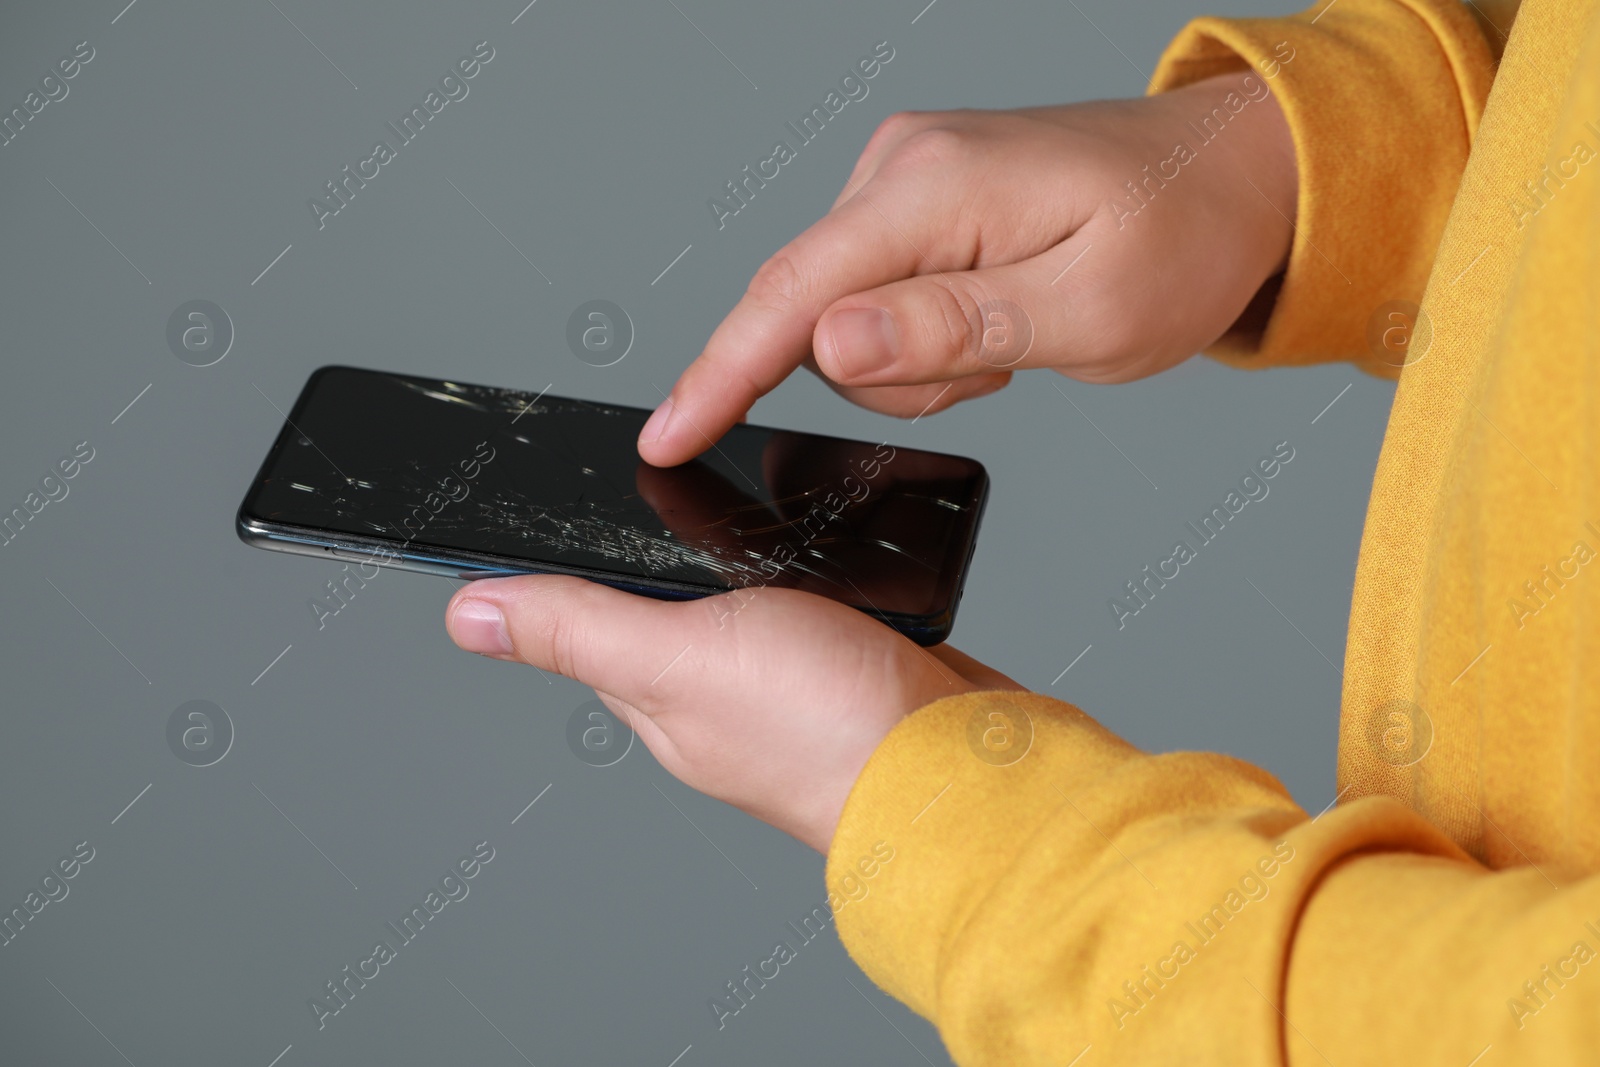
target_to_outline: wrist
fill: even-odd
[[[1240,250],[1250,257],[1262,284],[1284,270],[1293,241],[1298,202],[1299,177],[1293,135],[1269,80],[1254,71],[1245,70],[1214,76],[1173,91],[1186,118],[1184,132],[1199,153],[1213,148],[1221,164],[1214,171],[1214,180],[1226,191],[1221,201],[1235,211],[1247,247]]]

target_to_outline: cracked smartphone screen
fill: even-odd
[[[696,461],[673,468],[654,468],[639,459],[634,442],[649,412],[531,393],[344,367],[325,367],[312,375],[239,512],[241,535],[264,547],[380,548],[395,561],[455,565],[459,573],[556,572],[576,574],[655,596],[688,597],[757,586],[801,589],[853,605],[917,637],[937,639],[948,631],[982,511],[988,481],[980,463],[962,457],[739,424]]]

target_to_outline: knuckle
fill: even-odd
[[[889,137],[909,133],[911,129],[918,125],[926,113],[909,110],[900,110],[892,113],[884,118],[878,125],[873,136]]]
[[[868,149],[894,142],[909,135],[924,124],[927,120],[927,112],[899,111],[889,115],[880,122],[868,142]]]
[[[927,316],[926,320],[934,330],[933,342],[940,348],[939,354],[949,357],[975,357],[977,345],[975,327],[979,313],[977,298],[960,286],[949,284],[931,284],[928,291],[934,314]]]
[[[900,166],[920,168],[946,168],[962,164],[969,158],[971,146],[969,137],[961,131],[942,126],[935,126],[918,130],[905,138],[894,151],[894,163]]]
[[[763,263],[753,276],[747,288],[747,298],[761,308],[781,313],[793,308],[798,301],[802,290],[802,277],[793,257],[788,253],[780,252]]]
[[[582,643],[583,639],[582,629],[575,621],[580,612],[555,611],[545,624],[542,636],[546,644],[551,668],[564,677],[580,679],[580,666],[583,661]]]

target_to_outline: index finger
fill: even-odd
[[[876,179],[784,247],[758,269],[745,294],[712,335],[703,353],[688,367],[640,433],[639,453],[646,461],[659,466],[674,465],[695,457],[745,416],[755,401],[778,385],[810,355],[813,332],[822,313],[839,298],[942,266],[926,257],[942,258],[947,253],[922,233],[935,227],[914,220],[935,218],[939,212],[926,199],[937,192],[899,189],[894,197],[884,196],[882,183]]]

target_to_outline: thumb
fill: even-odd
[[[853,387],[924,384],[1073,361],[1098,346],[1102,332],[1086,321],[1083,295],[1093,290],[1073,274],[1076,260],[1089,246],[1075,237],[1034,258],[989,269],[921,275],[848,296],[829,307],[819,321],[812,340],[816,363],[828,380]]]
[[[453,641],[463,649],[503,660],[517,661],[560,674],[643,708],[645,696],[667,668],[694,659],[692,645],[708,618],[702,605],[659,601],[623,592],[582,578],[542,575],[476,580],[456,592],[446,610],[446,627]]]

